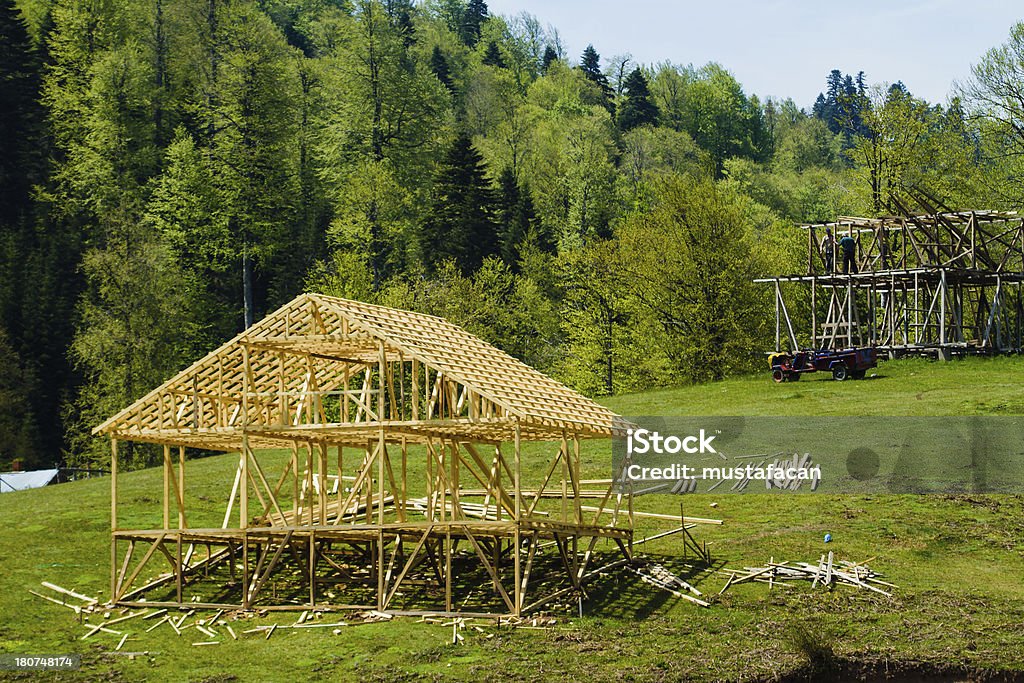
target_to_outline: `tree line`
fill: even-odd
[[[603,59],[593,45],[570,57],[557,31],[531,15],[495,16],[481,0],[0,0],[0,464],[102,463],[107,450],[89,436],[90,428],[301,291],[317,291],[439,314],[584,392],[599,395],[719,378],[757,366],[766,347],[771,300],[750,279],[763,273],[798,271],[803,247],[792,222],[887,212],[910,188],[923,187],[952,206],[1018,207],[1022,102],[1015,92],[1024,72],[1024,31],[1016,26],[1007,44],[991,50],[948,106],[925,103],[900,83],[879,87],[833,70],[815,106],[805,112],[791,100],[759,100],[720,65],[638,64],[628,53]],[[131,458],[143,466],[152,455],[140,448]]]

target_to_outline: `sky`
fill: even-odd
[[[869,0],[839,2],[832,0],[703,0],[699,2],[659,0],[486,0],[491,13],[512,16],[524,11],[557,28],[569,58],[575,63],[588,43],[592,43],[603,59],[629,53],[641,65],[667,61],[698,66],[712,61],[720,63],[738,79],[747,94],[784,99],[790,96],[798,106],[809,108],[825,86],[826,75],[834,68],[853,75],[864,70],[868,84],[890,83],[901,80],[914,95],[935,103],[947,103],[954,81],[968,79],[971,67],[990,49],[1007,41],[1012,25],[1024,19],[1024,4],[1007,0]]]

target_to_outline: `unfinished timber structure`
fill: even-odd
[[[1014,212],[986,211],[947,211],[876,218],[840,217],[836,222],[801,226],[807,233],[807,273],[757,279],[774,287],[776,312],[776,350],[805,348],[826,349],[873,346],[893,357],[912,354],[932,354],[944,359],[953,355],[1006,353],[1022,351],[1022,283],[1024,279],[1024,217]],[[842,251],[836,242],[847,235],[856,241],[856,269],[841,273]]]
[[[581,451],[585,442],[599,445],[597,463],[612,462],[610,438],[622,429],[617,415],[446,321],[432,316],[313,294],[300,296],[96,428],[112,439],[111,594],[118,604],[254,609],[369,609],[398,613],[521,615],[559,598],[582,594],[599,541],[625,565],[631,558],[634,518],[631,496],[614,490],[611,480],[581,480]],[[125,441],[156,444],[163,449],[162,509],[155,509],[149,521],[118,517],[118,446]],[[237,466],[217,481],[186,479],[186,449],[238,453]],[[226,494],[226,504],[218,508],[213,496]]]

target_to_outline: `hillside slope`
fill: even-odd
[[[699,529],[718,563],[733,567],[764,564],[769,558],[812,561],[829,549],[842,559],[865,560],[900,586],[892,599],[843,589],[827,594],[804,586],[772,590],[754,583],[729,590],[711,609],[702,610],[634,580],[613,577],[593,588],[582,620],[561,615],[553,630],[467,630],[463,646],[451,646],[451,629],[407,620],[347,627],[337,636],[328,629],[279,631],[270,641],[257,634],[211,647],[191,646],[205,637],[188,630],[181,638],[165,627],[143,633],[152,622],[127,622],[125,651],[153,653],[136,659],[108,655],[120,637],[103,633],[83,641],[85,631],[71,611],[28,594],[45,580],[103,598],[109,589],[109,479],[96,479],[0,496],[0,654],[83,653],[86,664],[80,672],[51,675],[53,680],[284,681],[320,676],[346,680],[411,680],[421,677],[468,680],[622,679],[760,679],[806,671],[821,651],[834,666],[883,661],[933,672],[953,662],[989,669],[1024,671],[1024,545],[1024,499],[1020,496],[816,496],[776,497],[737,495],[644,498],[644,505],[670,513],[684,501],[688,514],[722,517],[725,526]],[[766,373],[713,384],[613,398],[605,403],[622,414],[901,414],[1024,413],[1024,402],[1017,378],[1024,376],[1024,359],[1006,358],[941,364],[916,361],[883,364],[872,380],[842,383],[808,378],[798,384],[772,385]],[[188,469],[190,505],[212,517],[225,498],[236,462],[230,454],[193,461]],[[146,525],[159,506],[160,469],[128,473],[119,479],[124,525]],[[669,566],[680,567],[680,542],[672,537],[645,545],[645,550]],[[689,579],[706,593],[717,594],[725,579],[715,572],[698,572]],[[606,476],[607,463],[594,459],[588,465],[594,476]],[[267,617],[238,623],[238,631],[275,620]],[[21,680],[15,673],[0,671],[0,679]],[[835,539],[826,549],[821,540],[826,531]],[[643,525],[640,536],[664,527]]]

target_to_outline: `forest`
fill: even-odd
[[[297,294],[311,290],[441,315],[590,396],[714,380],[759,366],[771,342],[772,298],[752,277],[797,271],[806,255],[796,223],[892,213],[920,188],[950,207],[1020,209],[1024,203],[1024,23],[1009,28],[1008,40],[989,51],[943,104],[926,102],[896,78],[871,84],[866,74],[823,69],[823,91],[811,108],[749,94],[723,64],[638,64],[629,54],[602,56],[595,45],[568,55],[557,30],[531,15],[496,16],[479,0],[0,0],[0,465],[103,467],[110,448],[89,436],[92,427]],[[145,466],[151,454],[139,448],[129,466]]]

